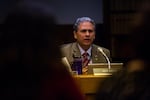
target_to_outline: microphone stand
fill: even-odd
[[[111,66],[111,64],[109,58],[107,56],[99,46],[98,49],[103,55],[106,59],[108,64],[108,72],[110,72]]]

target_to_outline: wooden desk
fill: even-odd
[[[109,77],[112,75],[77,75],[73,77],[76,79],[77,83],[81,89],[81,90],[85,95],[87,99],[88,100],[94,100],[95,95],[98,87],[103,80],[104,78]]]

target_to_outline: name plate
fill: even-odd
[[[123,65],[123,63],[112,63],[110,64],[111,66],[110,70],[108,67],[108,63],[92,63],[94,64],[89,64],[88,67],[88,74],[101,75],[105,74],[103,75],[107,74],[105,75],[110,74],[108,75],[112,74],[112,73],[122,69]]]
[[[112,75],[112,73],[118,71],[120,69],[114,68],[110,69],[106,68],[93,68],[93,74],[96,75]]]

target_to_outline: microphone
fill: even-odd
[[[66,66],[70,73],[71,71],[72,73],[71,65],[70,65],[68,60],[67,57],[63,57],[62,59],[62,63]]]
[[[108,64],[108,70],[112,69],[111,68],[111,64],[110,61],[108,57],[104,52],[102,48],[98,47],[98,49],[103,55],[106,59]]]

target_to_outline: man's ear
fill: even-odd
[[[76,39],[77,39],[77,35],[76,37],[77,32],[75,31],[73,31],[74,37]]]

